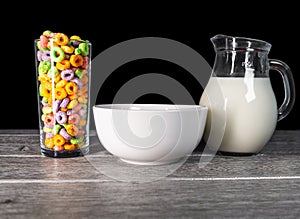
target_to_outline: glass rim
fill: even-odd
[[[261,52],[269,52],[271,48],[271,44],[265,41],[257,39],[237,36],[237,37],[227,35],[219,34],[211,38],[212,43],[213,43],[215,48],[217,51],[222,50],[238,50],[242,49],[251,50],[255,50]]]
[[[91,46],[93,44],[88,40],[84,40],[80,39],[82,40],[72,39],[70,40],[69,38],[69,41],[75,41],[79,42],[86,43]],[[37,42],[41,40],[39,38],[35,38],[34,41],[35,42]],[[54,38],[49,38],[52,39]]]

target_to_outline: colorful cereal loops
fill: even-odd
[[[43,143],[46,148],[57,152],[71,151],[81,147],[86,144],[87,133],[86,126],[87,122],[88,86],[89,78],[87,73],[89,67],[90,53],[89,42],[82,40],[79,36],[74,35],[69,38],[65,33],[54,33],[48,30],[43,32],[36,44],[37,48],[37,64],[39,87],[39,94],[42,108],[41,113],[41,119],[43,126],[44,138]]]

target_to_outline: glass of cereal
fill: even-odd
[[[91,50],[92,46],[90,42],[75,35],[70,37],[63,33],[54,33],[50,31],[44,31],[40,38],[34,40],[36,70],[39,124],[41,153],[46,156],[58,158],[63,157],[72,157],[86,155],[89,151],[89,121],[90,99]]]

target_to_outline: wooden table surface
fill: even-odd
[[[241,157],[216,155],[206,166],[199,166],[201,155],[200,150],[196,150],[185,162],[168,166],[146,167],[140,167],[123,163],[112,156],[102,148],[95,133],[91,133],[91,150],[88,156],[72,158],[52,158],[44,157],[40,154],[38,130],[0,130],[0,218],[168,218],[300,218],[300,130],[282,131],[276,131],[271,140],[259,155]]]

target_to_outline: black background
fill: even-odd
[[[61,32],[71,35],[80,35],[83,39],[87,39],[93,44],[92,53],[92,58],[111,46],[123,41],[139,37],[161,37],[173,39],[190,46],[201,54],[212,67],[215,53],[210,38],[217,34],[225,34],[235,36],[241,36],[265,40],[273,45],[269,57],[279,59],[287,63],[293,72],[297,93],[299,95],[299,75],[300,71],[299,62],[299,37],[297,33],[299,26],[299,19],[298,12],[292,12],[297,6],[281,3],[276,7],[265,6],[252,2],[244,5],[232,3],[224,5],[219,5],[215,2],[211,5],[176,5],[172,3],[166,7],[159,3],[144,1],[138,5],[127,7],[116,3],[113,7],[99,6],[86,2],[77,5],[73,2],[49,3],[45,5],[37,4],[33,10],[22,9],[22,5],[18,4],[19,11],[14,6],[5,8],[10,16],[1,15],[1,39],[2,43],[0,47],[2,52],[1,59],[1,111],[2,119],[0,125],[0,129],[38,129],[38,117],[33,40],[39,37],[42,32],[49,29],[55,32]],[[184,70],[173,64],[156,60],[139,60],[125,65],[116,70],[106,81],[98,94],[97,103],[110,103],[117,90],[129,79],[139,74],[150,72],[158,72],[171,76],[182,83],[192,94],[196,103],[199,101],[203,88]],[[298,98],[291,113],[283,120],[277,123],[277,129],[299,129],[300,125],[298,113],[299,109]],[[283,99],[283,88],[280,75],[275,72],[270,72],[273,87],[279,105]],[[144,103],[169,103],[168,99],[160,96],[150,94],[140,98],[137,102]]]

